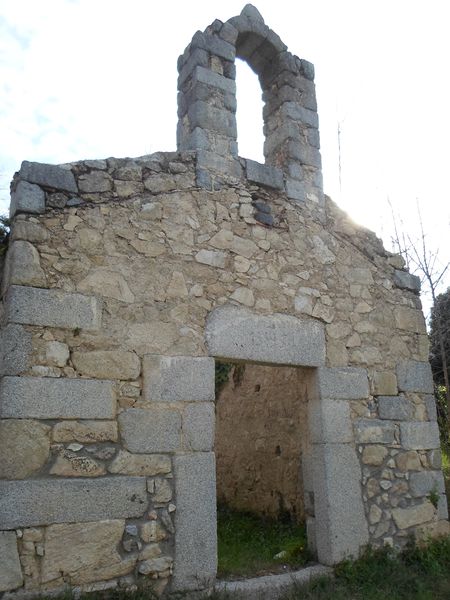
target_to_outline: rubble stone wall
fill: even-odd
[[[225,385],[216,398],[216,427],[215,448],[217,467],[217,495],[219,501],[235,509],[257,513],[275,518],[288,515],[296,521],[305,521],[302,463],[303,447],[308,447],[307,396],[308,373],[303,369],[291,367],[273,367],[245,364],[233,368]]]
[[[406,272],[402,259],[387,252],[374,234],[356,225],[319,191],[320,166],[314,166],[306,149],[318,144],[311,112],[294,112],[272,155],[268,149],[268,166],[237,158],[232,147],[225,163],[217,158],[219,137],[206,137],[216,145],[205,154],[191,136],[209,130],[205,121],[195,125],[185,114],[179,151],[136,158],[89,160],[58,166],[24,162],[12,185],[11,210],[12,228],[1,288],[0,378],[0,591],[40,593],[70,587],[84,589],[103,589],[149,583],[159,592],[209,586],[216,574],[216,498],[214,440],[214,359],[311,369],[311,385],[307,403],[309,444],[303,451],[303,481],[309,540],[322,563],[331,564],[359,551],[366,543],[402,545],[410,534],[421,535],[445,531],[448,525],[426,331],[415,277]],[[222,76],[232,80],[232,70],[221,73],[220,52],[243,46],[247,27],[250,64],[266,54],[269,31],[251,5],[234,22],[216,23],[189,48],[179,64],[188,74],[199,56],[221,77],[202,84],[205,104],[221,99]],[[301,106],[312,94],[312,72],[307,64],[279,49],[278,73],[287,73],[287,90],[276,77],[269,86],[274,95],[294,94]],[[298,194],[291,193],[291,149],[298,154]],[[294,107],[277,108],[269,102],[271,115]],[[222,116],[212,112],[210,123],[221,123]]]

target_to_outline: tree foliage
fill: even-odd
[[[433,376],[434,380],[437,385],[445,385],[444,368],[446,367],[448,373],[450,373],[450,287],[443,293],[438,295],[431,310],[430,325],[430,360],[433,372]],[[444,358],[442,355],[442,349],[440,335],[442,335],[442,340],[444,348]]]
[[[0,256],[5,255],[8,245],[9,231],[9,227],[10,223],[9,220],[6,216],[0,215]]]

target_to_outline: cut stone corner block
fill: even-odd
[[[6,592],[14,590],[22,586],[23,584],[23,580],[17,545],[16,531],[0,531],[0,592]]]
[[[313,458],[315,497],[315,526],[318,557],[321,564],[332,565],[352,556],[357,557],[369,541],[368,526],[364,511],[361,486],[361,467],[354,447],[350,444],[315,444],[313,452]]]
[[[10,212],[10,218],[13,218],[16,214],[20,213],[41,214],[45,212],[45,193],[38,185],[30,183],[26,181],[19,181],[11,195]]]
[[[32,184],[36,184],[53,189],[76,193],[78,190],[74,175],[70,169],[55,165],[27,161],[23,161],[19,173],[20,179]]]
[[[144,391],[145,399],[159,402],[198,401],[213,401],[215,396],[215,368],[214,359],[209,357],[191,357],[177,356],[173,357],[157,355],[145,355],[143,361]]]
[[[369,398],[369,383],[367,370],[362,368],[354,367],[342,367],[332,368],[322,367],[317,370],[317,390],[320,397],[330,399],[355,400]]]
[[[216,497],[215,466],[215,458],[213,452],[197,452],[189,454],[175,455],[174,460],[174,468],[176,491],[176,500],[177,510],[175,514],[175,560],[172,586],[174,591],[205,589],[214,582],[217,568]]]
[[[32,334],[26,330],[23,326],[15,324],[9,324],[0,330],[0,377],[7,375],[18,375],[28,369],[30,365],[32,350]]]
[[[323,324],[312,319],[300,319],[296,317],[280,314],[268,316],[257,315],[245,309],[231,305],[225,305],[212,311],[208,316],[205,333],[206,345],[210,355],[218,358],[244,360],[269,364],[290,365],[313,367],[324,365],[325,361],[325,336]]]
[[[426,393],[433,393],[434,388],[431,367],[428,362],[421,362],[409,360],[398,363],[397,368],[397,373],[398,387],[400,391]]]
[[[13,285],[8,290],[5,297],[5,322],[13,323],[54,327],[69,329],[84,329],[90,331],[96,331],[101,328],[102,304],[100,300],[93,296],[87,296],[76,293],[70,293],[57,289],[47,289]]]

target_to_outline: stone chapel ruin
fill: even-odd
[[[3,272],[0,347],[0,590],[15,596],[73,588],[87,589],[132,588],[136,583],[151,582],[158,593],[211,587],[216,579],[216,451],[219,494],[232,496],[237,503],[261,501],[261,511],[277,512],[279,505],[306,518],[309,544],[322,564],[330,565],[359,552],[367,545],[404,544],[410,534],[421,536],[449,531],[427,339],[417,278],[406,271],[401,257],[388,253],[373,233],[356,225],[323,193],[313,65],[291,54],[253,6],[247,5],[240,15],[197,32],[179,60],[177,151],[135,158],[92,160],[57,166],[24,161],[12,184],[10,243]],[[235,60],[244,59],[259,76],[264,102],[265,165],[238,156],[236,123]],[[215,360],[242,365],[263,383],[241,385],[242,402],[234,402],[228,388],[218,407],[218,436],[215,442]],[[270,495],[262,487],[254,497],[246,486],[249,461],[276,455],[285,467],[284,483],[270,475]],[[269,425],[254,443],[242,437],[238,426],[254,419],[257,432],[259,414]],[[266,392],[266,404],[257,397],[267,381],[288,387],[279,399]],[[232,455],[242,443],[243,455]],[[240,406],[250,412],[235,416]],[[274,439],[277,424],[282,442]]]

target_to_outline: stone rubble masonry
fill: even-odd
[[[5,530],[58,523],[70,523],[94,521],[107,519],[140,518],[148,508],[146,485],[146,479],[141,477],[112,476],[95,479],[38,479],[19,481],[0,481],[0,528]]]
[[[202,401],[213,401],[215,396],[214,381],[214,359],[207,357],[186,357],[178,356],[174,357],[154,355],[146,355],[143,360],[144,394],[145,399],[157,402]]]
[[[216,525],[216,497],[215,464],[214,453],[196,453],[174,456],[174,467],[177,510],[175,514],[175,557],[173,583],[173,589],[179,591],[206,587],[208,583],[214,581],[217,566]]]
[[[395,424],[391,422],[375,419],[359,419],[354,422],[355,436],[356,442],[362,444],[366,443],[385,444],[390,444],[394,443],[395,435]]]
[[[113,382],[109,381],[82,379],[27,377],[11,377],[7,376],[0,380],[0,417],[6,419],[114,419],[116,411],[116,402],[113,387]]]
[[[405,508],[394,508],[392,511],[393,518],[396,524],[399,529],[404,529],[431,521],[435,515],[435,510],[431,502],[427,501],[421,504]]]
[[[5,300],[5,318],[7,322],[23,324],[35,325],[73,329],[83,329],[94,332],[100,328],[102,311],[101,304],[95,297],[73,293],[69,293],[55,289],[49,290],[31,287],[13,286],[8,289]]]
[[[39,254],[33,245],[27,241],[18,240],[11,243],[8,250],[2,282],[2,293],[4,294],[7,289],[10,285],[20,285],[40,287],[46,287],[46,276],[40,264]]]
[[[9,591],[13,590],[22,586],[23,582],[22,572],[17,547],[16,531],[0,531],[0,563],[1,567],[0,572],[0,592]]]
[[[440,494],[445,493],[445,485],[442,471],[420,471],[422,472],[411,473],[410,478],[410,489],[412,497],[424,497],[433,491]]]
[[[323,326],[315,320],[303,320],[287,315],[273,315],[269,318],[262,315],[255,315],[245,309],[229,305],[225,305],[212,311],[208,317],[205,336],[209,354],[217,358],[247,360],[264,363],[309,366],[319,366],[325,363],[325,339]]]
[[[428,362],[404,361],[397,365],[397,375],[399,391],[412,392],[433,393],[433,381],[431,367]]]

